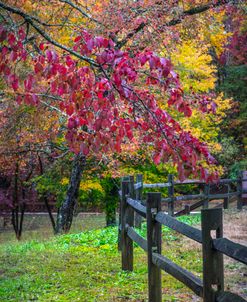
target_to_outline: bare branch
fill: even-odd
[[[100,25],[102,25],[102,23],[101,23],[90,15],[90,14],[87,13],[82,10],[81,7],[80,7],[71,1],[69,0],[59,0],[60,2],[68,4],[70,6],[80,12],[83,16],[87,18],[91,21],[92,21]]]
[[[61,44],[52,38],[43,30],[35,23],[36,19],[36,18],[18,9],[5,4],[1,0],[0,3],[0,7],[4,9],[9,12],[16,14],[20,16],[36,30],[45,40],[49,42],[53,45],[63,50],[80,59],[94,66],[99,67],[99,65],[92,59],[88,57],[84,56],[70,48],[62,44]]]
[[[62,115],[67,117],[67,114],[56,107],[51,105],[44,101],[40,100],[40,104],[41,103],[46,107],[50,108],[50,109],[55,111],[61,114]]]
[[[55,157],[52,158],[54,159],[59,159],[64,157],[71,151],[69,149],[67,150],[63,153],[62,154]]]

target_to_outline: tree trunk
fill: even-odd
[[[19,221],[19,207],[18,190],[18,180],[19,168],[19,164],[17,161],[16,164],[14,179],[13,196],[13,201],[12,218],[12,223],[16,236],[16,237],[19,241],[20,238],[18,237]]]
[[[58,211],[57,220],[56,233],[65,233],[69,231],[72,223],[75,206],[78,195],[79,187],[83,170],[85,166],[86,160],[85,156],[83,154],[79,153],[80,154],[76,155],[74,160],[69,183],[65,199]]]
[[[53,228],[54,233],[56,233],[56,223],[54,218],[52,212],[48,199],[48,198],[46,195],[42,197],[42,198],[44,202],[49,215],[50,220]]]
[[[23,226],[24,216],[26,205],[24,202],[20,207],[20,215],[21,213],[20,220],[18,230],[17,239],[19,240],[21,239]]]
[[[53,228],[54,233],[56,233],[56,223],[54,218],[52,212],[49,202],[47,195],[48,194],[46,194],[42,196],[42,199],[44,202],[49,215],[50,220]],[[43,165],[42,160],[40,156],[38,156],[39,163],[40,169],[40,175],[43,175],[44,173]]]

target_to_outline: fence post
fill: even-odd
[[[119,214],[118,231],[118,251],[121,251],[121,224],[122,208],[122,191],[120,191],[121,193],[119,200],[120,200],[119,210]],[[121,178],[121,183],[120,187],[122,190],[122,182],[125,181],[129,181],[129,176],[125,176]]]
[[[188,215],[190,214],[190,205],[186,204],[184,210],[185,208],[185,214]]]
[[[242,172],[242,194],[243,192],[242,197],[242,205],[247,205],[247,170],[243,171]]]
[[[229,200],[230,186],[231,185],[227,184],[227,192],[228,196],[224,198],[224,202],[223,207],[224,205],[224,209],[228,209],[229,207]]]
[[[134,199],[135,195],[134,197],[135,194],[133,193],[135,193],[134,184],[134,176],[132,175],[130,176],[129,177],[129,197],[133,199]]]
[[[142,183],[142,186],[140,188],[136,189],[136,193],[135,196],[136,200],[139,200],[141,204],[142,202],[142,198],[143,182],[143,175],[141,174],[137,174],[136,179],[136,183]],[[140,228],[141,228],[142,218],[142,216],[135,212],[135,223],[134,221],[135,227]]]
[[[168,202],[168,213],[170,216],[174,216],[174,176],[171,174],[169,174],[168,177],[168,182],[172,185],[168,187],[168,195],[170,199],[171,197],[171,201]]]
[[[147,193],[147,200],[146,204],[147,208],[147,235],[148,257],[148,276],[149,298],[149,302],[162,302],[161,281],[161,270],[153,263],[152,258],[152,253],[155,252],[161,254],[161,224],[155,221],[154,217],[161,209],[161,193]]]
[[[122,270],[133,271],[133,243],[132,239],[129,238],[127,234],[127,227],[129,226],[133,226],[134,218],[134,210],[128,205],[127,200],[127,194],[129,194],[131,189],[133,186],[133,176],[131,179],[131,176],[129,181],[122,181],[122,185],[121,187],[122,191],[121,208],[121,240],[122,262]]]
[[[208,196],[210,192],[210,185],[206,183],[205,182],[204,188],[204,192],[205,198],[203,204],[203,209],[207,209],[209,205],[209,198]]]
[[[243,174],[241,170],[239,173],[237,185],[237,193],[238,191],[237,200],[237,208],[238,210],[242,210],[243,205],[242,190],[242,178]]]
[[[212,242],[211,231],[216,230],[216,238],[221,238],[223,235],[222,210],[222,208],[216,208],[212,209],[203,209],[201,212],[202,241],[203,263],[203,302],[215,302],[215,292],[212,286],[217,285],[217,293],[224,291],[224,277],[223,254],[213,249],[212,248]]]

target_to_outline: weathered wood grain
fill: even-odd
[[[220,238],[218,239],[214,239],[213,242],[213,248],[230,257],[236,260],[245,264],[247,264],[247,247],[237,243],[233,242],[230,240],[226,238]]]
[[[143,185],[142,182],[139,182],[134,184],[134,189],[136,190],[140,188],[142,188]]]
[[[224,290],[224,276],[223,255],[212,248],[212,241],[211,232],[216,230],[216,238],[221,238],[223,235],[222,209],[203,209],[201,213],[202,239],[203,265],[203,302],[211,302],[215,301],[215,291],[213,287],[214,285],[217,286],[217,292],[220,293]]]
[[[130,181],[123,181],[122,184],[122,188],[121,209],[121,240],[122,262],[122,270],[133,271],[133,242],[131,238],[127,235],[127,230],[126,226],[133,226],[134,220],[134,210],[128,205],[127,200],[127,194],[129,194],[133,186],[133,179],[130,179]]]
[[[160,212],[156,215],[155,220],[164,225],[186,236],[187,237],[192,239],[200,243],[202,243],[202,235],[200,230],[186,224],[177,220],[174,218],[162,212]]]
[[[174,176],[171,174],[169,174],[168,177],[168,182],[172,185],[168,187],[168,195],[171,200],[168,204],[168,214],[172,216],[174,216],[174,203],[175,199],[174,194],[175,193],[174,186]]]
[[[144,183],[143,186],[143,188],[160,188],[169,187],[172,185],[169,183],[161,183],[147,184]]]
[[[144,250],[147,252],[147,240],[145,239],[136,232],[133,227],[129,227],[128,226],[127,231],[128,236]]]
[[[246,302],[246,300],[239,296],[235,294],[228,292],[224,292],[222,293],[216,297],[216,302]]]
[[[159,254],[155,253],[153,253],[152,259],[154,264],[156,265],[171,275],[184,284],[188,287],[199,296],[202,297],[203,295],[203,285],[202,280],[201,280],[193,274],[185,269],[182,268],[167,258]]]
[[[161,193],[147,193],[147,236],[148,258],[148,278],[149,298],[149,302],[162,302],[161,281],[161,272],[160,268],[155,265],[152,260],[152,256],[153,252],[161,254],[161,224],[157,222],[154,218],[154,213],[161,210]]]
[[[129,198],[127,198],[127,203],[140,215],[145,218],[146,218],[146,207],[141,204],[140,201]]]
[[[136,184],[141,184],[135,191],[135,199],[140,201],[141,203],[143,188],[143,175],[141,174],[137,174],[136,177]],[[134,224],[136,228],[141,228],[142,220],[143,220],[142,216],[135,212]]]

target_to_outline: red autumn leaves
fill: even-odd
[[[159,107],[153,88],[158,89],[168,101],[168,105],[173,106],[188,117],[192,114],[189,104],[184,99],[177,74],[172,70],[172,66],[169,60],[160,57],[153,52],[147,51],[134,53],[117,49],[112,40],[101,37],[95,37],[84,30],[75,38],[73,49],[83,56],[81,61],[65,53],[60,54],[48,44],[40,44],[40,53],[28,59],[24,42],[25,36],[22,30],[16,35],[10,33],[1,25],[0,30],[0,40],[3,45],[2,52],[0,56],[0,70],[9,86],[18,94],[16,101],[39,106],[39,98],[43,95],[49,94],[55,100],[51,103],[67,115],[67,125],[68,131],[66,136],[71,148],[75,153],[80,151],[87,155],[94,153],[100,156],[106,152],[121,152],[122,144],[130,142],[135,138],[135,143],[140,145],[144,143],[152,148],[155,162],[166,161],[170,158],[177,164],[180,177],[184,179],[186,173],[200,173],[204,178],[208,177],[199,164],[202,156],[210,163],[214,162],[205,145],[201,143],[188,132],[183,131],[178,123],[164,110]],[[22,60],[29,64],[29,73],[25,76],[15,73],[15,60]],[[92,66],[84,61],[93,62]]]

